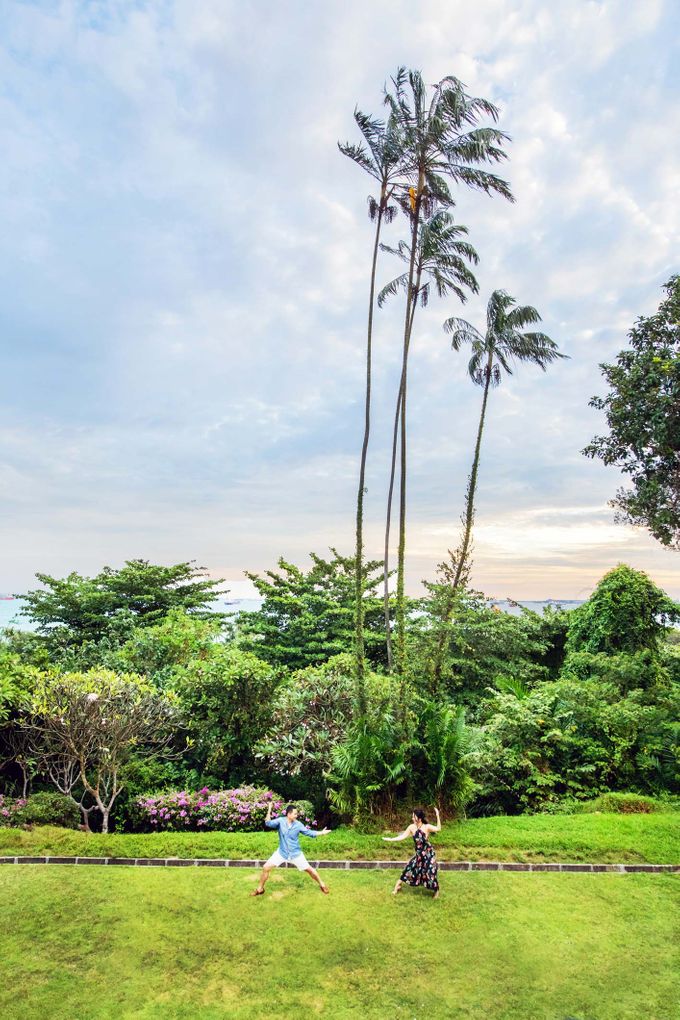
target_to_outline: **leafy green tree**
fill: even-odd
[[[429,91],[420,72],[400,69],[392,82],[392,89],[386,92],[385,101],[398,127],[404,150],[409,188],[403,199],[403,207],[409,221],[409,238],[403,249],[407,259],[407,270],[400,285],[406,293],[402,347],[402,367],[397,402],[400,455],[399,533],[396,605],[397,672],[403,673],[405,661],[405,629],[406,625],[405,578],[407,435],[406,422],[408,360],[418,295],[414,292],[417,282],[417,256],[423,221],[431,218],[437,207],[445,209],[454,205],[449,182],[465,185],[490,194],[496,193],[512,200],[509,184],[484,168],[505,158],[502,146],[508,137],[494,127],[476,127],[479,117],[489,116],[495,122],[498,116],[497,108],[485,99],[469,97],[459,79],[448,75]],[[384,598],[387,616],[389,597],[387,588],[388,566],[386,561]],[[391,665],[390,629],[386,620],[386,634]],[[392,505],[388,499],[388,521]]]
[[[257,741],[271,725],[274,695],[280,682],[280,674],[269,664],[231,645],[214,645],[208,658],[193,660],[173,672],[172,687],[177,696],[188,736],[188,747],[184,754],[185,765],[199,773],[204,781],[208,779],[221,782],[251,778],[250,771],[255,764],[253,749]]]
[[[645,649],[658,653],[669,624],[680,619],[680,607],[645,574],[621,563],[603,577],[588,601],[570,613],[567,652],[583,651],[613,655],[621,652],[634,654]]]
[[[411,622],[407,652],[407,667],[411,685],[416,691],[435,700],[451,700],[467,709],[469,718],[476,719],[488,686],[504,678],[532,687],[539,682],[556,677],[564,659],[569,613],[551,607],[541,614],[522,608],[517,616],[502,612],[481,593],[462,588],[456,590],[452,603],[450,581],[426,582],[427,596],[418,603]]]
[[[330,560],[311,553],[312,567],[306,571],[282,559],[278,563],[279,571],[267,571],[264,576],[252,573],[247,574],[264,600],[259,611],[240,613],[236,621],[238,644],[265,661],[294,670],[321,663],[351,648],[354,636],[355,558],[342,556],[333,548]],[[382,623],[382,604],[376,593],[380,580],[381,561],[368,561],[365,565],[364,599],[365,637],[366,651],[369,661],[376,664],[385,660],[385,644]]]
[[[363,521],[367,458],[371,423],[372,355],[376,273],[382,226],[391,223],[398,209],[392,201],[395,189],[399,187],[399,178],[403,176],[401,146],[394,115],[385,123],[356,110],[354,116],[364,140],[363,144],[344,143],[339,145],[340,151],[351,159],[373,178],[378,189],[377,197],[370,196],[368,201],[369,217],[375,225],[370,276],[367,329],[364,428],[360,464],[356,517],[355,590],[355,663],[358,701],[363,711],[366,707],[365,672],[364,607]]]
[[[287,789],[291,779],[298,781],[301,789],[315,801],[325,796],[326,778],[332,766],[334,748],[341,744],[353,722],[369,713],[373,716],[380,715],[383,710],[389,711],[395,700],[394,684],[391,678],[368,671],[366,675],[366,706],[361,707],[354,696],[353,663],[348,653],[334,657],[319,665],[311,666],[290,675],[278,689],[274,701],[271,728],[260,741],[257,748],[258,757],[273,776],[285,776]]]
[[[648,528],[652,535],[665,546],[680,549],[680,276],[675,275],[665,285],[667,296],[653,316],[639,318],[629,333],[630,346],[618,355],[615,364],[601,364],[602,373],[610,389],[606,397],[593,397],[589,405],[605,412],[609,433],[595,438],[582,452],[589,457],[598,457],[607,465],[615,466],[631,479],[632,489],[620,488],[611,503],[621,521]]]
[[[29,591],[24,597],[23,614],[37,624],[39,632],[49,638],[52,646],[79,644],[100,639],[105,635],[115,635],[117,640],[123,641],[134,627],[155,625],[172,609],[181,609],[198,617],[215,618],[220,616],[210,609],[223,582],[207,578],[204,571],[190,562],[179,563],[169,567],[154,565],[145,560],[128,560],[120,570],[107,567],[90,579],[74,572],[61,579],[40,573],[36,575],[44,588]]]

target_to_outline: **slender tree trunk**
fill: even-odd
[[[415,304],[413,287],[420,215],[421,199],[424,182],[424,176],[421,170],[419,178],[412,224],[412,238],[410,258],[404,333],[403,356],[401,388],[400,429],[400,504],[399,539],[397,565],[396,620],[396,666],[398,675],[403,678],[405,667],[405,578],[407,449],[406,408],[408,356],[411,333],[415,316]],[[417,301],[417,291],[415,297]]]
[[[389,671],[393,669],[393,656],[390,611],[389,590],[389,553],[392,509],[397,457],[402,400],[402,382],[400,378],[400,385],[397,397],[394,420],[392,443],[390,476],[388,492],[384,548],[383,571],[383,586],[384,616]],[[409,329],[409,346],[415,308],[411,308],[411,321]],[[420,284],[420,275],[419,273],[416,286],[416,293]]]
[[[493,353],[490,353],[486,364],[483,397],[478,427],[472,467],[467,487],[463,539],[450,588],[450,595],[447,601],[442,622],[442,629],[439,637],[435,654],[434,673],[434,692],[438,691],[440,682],[444,647],[446,639],[446,626],[449,622],[455,596],[464,576],[470,548],[474,518],[474,503],[476,491],[481,447],[491,376]]]
[[[489,353],[485,374],[485,380],[482,403],[472,468],[467,493],[464,536],[459,561],[457,565],[453,583],[454,590],[459,586],[468,556],[474,519],[474,503],[476,492],[481,445],[491,378],[491,373],[493,358],[493,353]]]
[[[355,592],[355,660],[358,708],[361,715],[365,715],[366,709],[365,669],[363,556],[363,514],[367,455],[370,433],[372,349],[372,340],[376,271],[384,204],[384,189],[383,187],[376,226],[371,272],[367,331],[366,369],[365,421],[360,466],[360,471],[357,498],[356,529]]]

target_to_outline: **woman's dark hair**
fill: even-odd
[[[421,808],[414,808],[413,813],[417,819],[421,821],[423,824],[427,824],[427,821],[424,810]]]

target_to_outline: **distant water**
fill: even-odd
[[[23,630],[32,630],[33,626],[26,618],[19,615],[22,603],[20,598],[9,600],[0,598],[0,629],[11,626]],[[261,599],[232,599],[218,599],[215,607],[219,612],[236,613],[244,611],[255,611],[261,607]],[[561,600],[549,599],[541,601],[522,601],[520,604],[540,614],[547,605],[560,606],[566,609],[570,609],[582,604],[582,600]],[[519,615],[520,609],[504,600],[495,603],[500,609],[513,615]]]

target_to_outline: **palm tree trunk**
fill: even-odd
[[[388,663],[388,668],[391,672],[393,666],[393,657],[389,593],[389,550],[394,486],[396,474],[396,466],[402,403],[403,371],[396,403],[393,429],[390,476],[388,492],[384,548],[383,571],[383,594],[385,627]],[[409,346],[415,308],[415,302],[411,310],[411,319],[409,328],[408,341]],[[419,290],[421,274],[419,271],[417,278],[415,292]]]
[[[366,710],[364,621],[363,546],[363,514],[367,455],[370,433],[370,425],[372,370],[372,341],[374,306],[376,272],[384,205],[384,190],[383,188],[376,226],[372,260],[367,331],[366,369],[365,421],[360,466],[359,483],[357,497],[356,530],[355,591],[355,662],[358,706],[360,715],[364,717]]]
[[[404,333],[401,391],[400,426],[400,504],[399,537],[397,567],[396,616],[396,663],[397,673],[402,679],[402,689],[405,665],[405,578],[407,447],[406,407],[408,353],[415,312],[413,280],[414,276],[420,214],[421,196],[425,177],[421,171],[418,183],[412,226],[412,238],[410,258]]]
[[[469,554],[474,518],[474,502],[476,491],[482,438],[489,392],[493,359],[493,353],[490,353],[486,364],[483,396],[472,466],[467,488],[463,538],[453,578],[450,585],[450,593],[442,620],[442,627],[435,652],[433,693],[437,693],[440,685],[443,654],[446,638],[446,625],[450,620],[455,594],[461,584]]]
[[[453,583],[454,591],[459,585],[464,572],[468,556],[474,519],[474,501],[476,492],[481,445],[491,378],[491,373],[493,358],[493,354],[489,353],[485,374],[485,380],[482,404],[472,467],[466,497],[466,507],[464,537]]]

